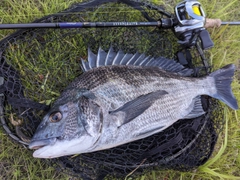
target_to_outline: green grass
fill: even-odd
[[[197,169],[191,172],[165,171],[152,171],[138,178],[144,180],[177,179],[181,180],[196,179],[240,179],[240,129],[240,112],[230,110],[225,106],[224,113],[226,123],[223,132],[219,135],[219,139],[212,157],[209,161]],[[1,129],[0,134],[0,179],[71,179],[71,177],[62,173],[55,171],[54,167],[49,166],[46,162],[32,157],[32,152],[23,146],[20,146],[10,140]],[[42,81],[38,76],[33,77],[38,81],[40,86],[36,88],[36,93],[41,93],[50,98],[37,100],[49,103],[53,101],[52,97],[57,97],[59,93],[52,90],[54,89],[50,82],[55,78],[62,79],[72,73],[72,79],[77,73],[77,69],[67,68],[69,72],[62,71],[54,67],[68,66],[73,67],[72,65],[76,63],[75,59],[70,59],[73,61],[68,64],[61,61],[57,61],[57,59],[64,59],[64,52],[60,52],[58,57],[51,57],[51,48],[55,49],[59,49],[56,44],[49,43],[46,48],[40,56],[41,62],[37,65],[26,62],[24,57],[28,54],[31,57],[28,53],[28,49],[21,49],[12,46],[15,57],[14,65],[25,75],[24,66],[28,66],[32,72],[37,72],[44,77]],[[30,22],[36,19],[62,10],[66,8],[72,3],[78,1],[74,0],[64,1],[66,0],[42,0],[38,1],[22,0],[2,0],[0,3],[0,23],[23,23]],[[211,64],[217,69],[229,63],[233,63],[239,66],[239,58],[240,36],[239,27],[227,26],[222,27],[209,30],[215,46],[209,51]],[[238,7],[240,7],[240,2],[237,0],[230,2],[226,0],[213,0],[210,4],[208,0],[202,0],[201,2],[205,9],[208,17],[215,18],[220,18],[227,21],[236,20],[240,20],[240,15]],[[239,102],[240,98],[239,88],[240,90],[239,80],[240,74],[238,68],[232,87],[234,92]],[[83,46],[82,41],[70,41],[66,40],[63,44],[67,44],[71,50],[76,50],[79,46]],[[13,32],[13,30],[0,30],[0,40]],[[162,1],[154,0],[155,3],[164,4],[168,9],[172,9],[168,2]],[[32,85],[28,83],[32,77],[27,76],[24,82],[27,87]],[[65,86],[67,82],[62,82],[61,86]],[[173,1],[170,3],[175,4],[180,1]],[[37,42],[32,48],[36,48],[38,46]],[[55,34],[48,34],[49,38]],[[33,99],[35,94],[31,94]],[[36,69],[38,65],[41,67]],[[56,31],[58,34],[60,31]],[[12,57],[12,54],[8,55]]]

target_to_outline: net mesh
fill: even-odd
[[[163,30],[153,27],[137,27],[131,28],[116,27],[112,28],[60,29],[30,29],[17,31],[0,42],[0,76],[3,77],[4,84],[0,86],[1,104],[0,109],[2,126],[12,139],[22,144],[28,144],[42,118],[51,104],[59,96],[61,91],[76,77],[82,73],[80,65],[81,58],[86,59],[88,46],[95,54],[99,47],[107,51],[111,45],[116,50],[121,49],[125,52],[132,53],[138,52],[153,56],[162,56],[174,59],[175,53],[182,49],[176,44],[176,39],[171,30]],[[101,179],[108,176],[123,177],[134,171],[134,176],[153,169],[172,169],[184,171],[191,170],[206,162],[212,153],[223,123],[223,111],[218,102],[206,96],[202,96],[203,106],[207,113],[200,117],[188,120],[180,120],[164,131],[146,138],[110,149],[92,153],[83,154],[72,157],[63,157],[47,161],[69,174],[86,179]],[[88,21],[92,22],[121,21],[149,21],[171,16],[163,8],[138,1],[123,1],[104,3],[104,1],[91,1],[90,3],[76,4],[60,13],[47,16],[34,22],[66,22]],[[199,62],[199,57],[195,51],[193,58],[194,62]],[[205,75],[201,73],[196,75]]]

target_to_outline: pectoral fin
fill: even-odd
[[[118,127],[129,122],[135,118],[140,115],[152,105],[155,101],[163,96],[163,95],[168,94],[167,92],[163,90],[159,90],[159,91],[152,92],[145,95],[142,95],[133,100],[128,102],[114,111],[110,111],[109,114],[118,116],[118,121],[117,123]]]

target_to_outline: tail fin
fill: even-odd
[[[231,64],[229,64],[218,70],[210,74],[211,75],[209,76],[214,78],[217,91],[217,92],[213,97],[222,101],[228,105],[230,107],[235,110],[239,109],[238,108],[238,104],[237,101],[232,92],[231,85],[233,79],[235,67],[235,65]]]

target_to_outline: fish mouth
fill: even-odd
[[[31,141],[28,147],[30,148],[28,149],[35,149],[33,150],[39,149],[45,146],[49,145],[53,145],[57,140],[57,138],[55,137],[53,138],[44,139],[38,140],[31,140]]]

